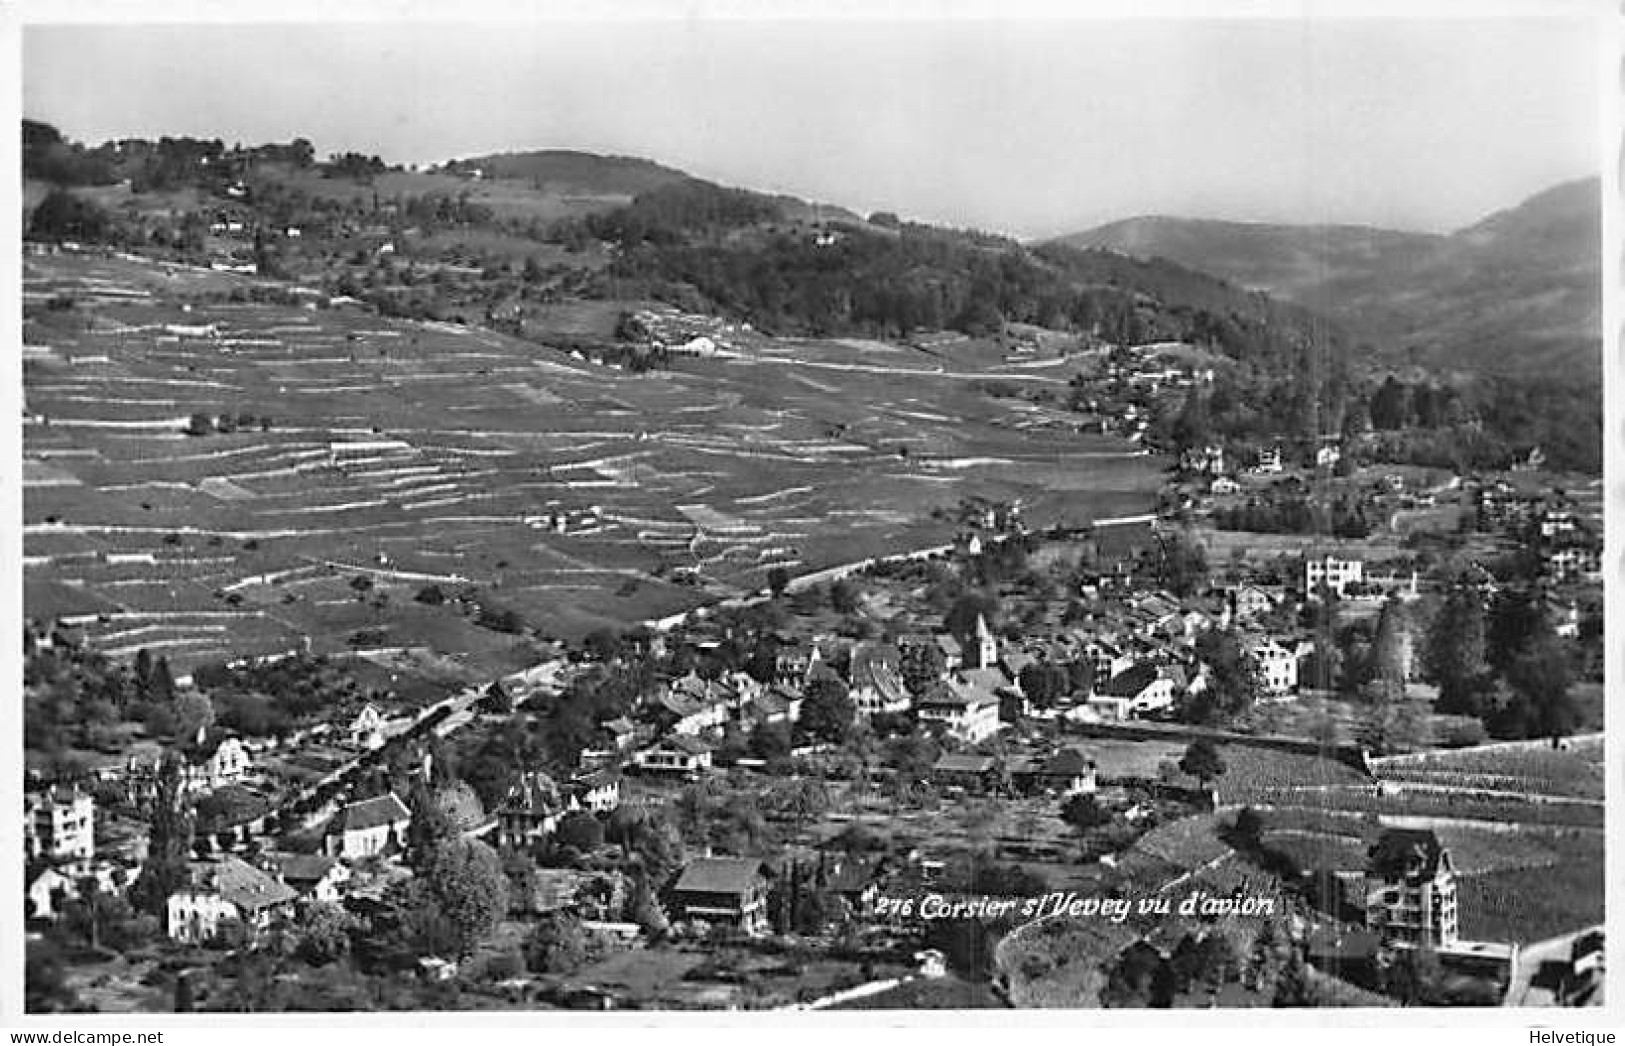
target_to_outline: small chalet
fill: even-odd
[[[356,860],[380,855],[398,849],[404,845],[406,831],[411,821],[411,813],[402,801],[392,793],[350,804],[340,809],[328,823],[324,833],[324,850],[327,855],[347,860]]]
[[[697,859],[685,867],[671,891],[672,901],[683,918],[731,926],[749,933],[762,932],[767,926],[768,869],[761,861],[746,858],[713,857]]]

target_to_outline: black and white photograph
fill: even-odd
[[[1606,889],[1605,634],[1605,438],[1619,442],[1604,316],[1619,165],[1617,8],[1577,2],[1363,16],[1335,2],[1171,15],[895,3],[866,14],[696,5],[279,13],[263,5],[13,7],[20,85],[15,315],[9,570],[21,676],[9,785],[19,801],[6,1024],[91,1016],[722,1011],[912,1019],[936,1010],[1340,1010],[1349,1022],[1408,1008],[1606,1014]]]

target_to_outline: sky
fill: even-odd
[[[211,25],[30,25],[23,29],[23,112],[83,141],[187,134],[249,144],[307,136],[321,154],[352,149],[406,164],[541,147],[643,156],[720,182],[941,223],[1038,238],[1145,213],[1254,221],[1361,223],[1436,232],[1460,227],[1553,185],[1600,169],[1597,23],[1570,18],[1404,19],[766,20],[689,17],[663,20]]]

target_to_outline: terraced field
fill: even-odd
[[[1064,388],[1071,361],[1018,366],[974,343],[931,353],[863,342],[785,342],[742,334],[731,358],[682,359],[668,372],[634,375],[555,349],[473,328],[386,320],[356,309],[180,301],[188,295],[231,288],[234,278],[85,254],[25,258],[25,297],[37,304],[68,293],[74,308],[43,311],[24,327],[26,613],[84,620],[92,641],[108,651],[160,650],[179,666],[282,649],[419,646],[501,660],[518,639],[474,624],[475,602],[514,610],[538,630],[563,637],[667,615],[709,600],[759,588],[773,565],[799,572],[948,540],[953,526],[930,515],[968,495],[1020,499],[1039,524],[1146,512],[1153,500],[1158,463],[1119,441],[1079,434],[1048,409],[1011,392]],[[232,433],[185,434],[196,413],[239,419]],[[412,598],[428,584],[473,596],[430,606]]]

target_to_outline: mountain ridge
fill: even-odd
[[[1305,306],[1345,323],[1385,357],[1476,371],[1529,372],[1579,365],[1600,369],[1600,178],[1566,180],[1450,233],[1422,233],[1360,225],[1241,222],[1148,215],[1110,223],[1048,241],[1168,260]]]

